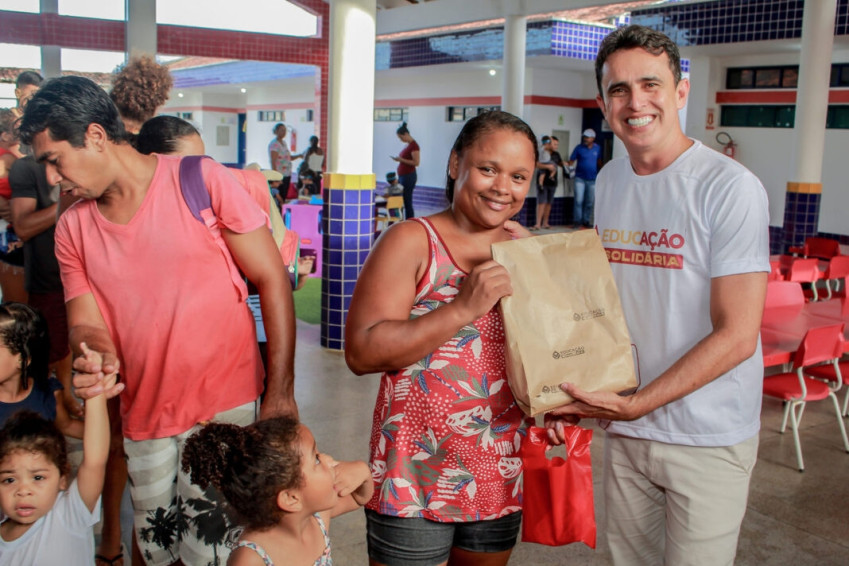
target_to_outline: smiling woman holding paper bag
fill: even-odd
[[[517,537],[521,518],[521,460],[518,453],[528,425],[506,382],[503,325],[495,303],[512,292],[509,273],[491,259],[491,243],[508,240],[523,229],[510,220],[522,207],[537,160],[536,137],[523,121],[507,113],[493,110],[468,121],[451,150],[446,193],[451,206],[439,214],[395,224],[379,238],[358,279],[346,325],[346,362],[355,373],[382,372],[370,443],[370,463],[376,484],[375,495],[366,506],[370,565],[442,564],[451,563],[506,565]]]

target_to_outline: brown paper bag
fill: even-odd
[[[558,387],[560,383],[568,381],[585,390],[622,392],[637,387],[631,343],[614,279],[599,237],[593,229],[527,238],[492,244],[493,259],[504,266],[510,274],[513,290],[512,296],[502,298],[500,304],[505,330],[508,380],[517,402],[526,413],[532,416],[575,401]]]

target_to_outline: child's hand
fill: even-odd
[[[117,383],[117,374],[120,364],[113,354],[101,353],[90,349],[84,341],[80,345],[83,355],[74,360],[73,367],[76,372],[73,382],[77,395],[85,400],[103,393],[109,398],[116,396],[124,389],[124,384]]]
[[[345,497],[351,495],[355,502],[361,506],[368,502],[373,493],[374,487],[370,469],[366,463],[362,461],[352,461],[350,462],[336,462],[334,468],[335,468],[336,476],[334,487],[339,497]]]
[[[508,220],[504,223],[503,227],[510,235],[513,240],[523,238],[533,236],[528,229],[517,222],[512,220]]]

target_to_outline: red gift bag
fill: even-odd
[[[524,493],[522,535],[522,541],[557,546],[581,541],[593,549],[596,545],[596,524],[595,520],[590,446],[592,438],[592,431],[578,426],[565,426],[567,460],[560,457],[549,459],[545,456],[548,445],[545,428],[531,427],[522,448]]]

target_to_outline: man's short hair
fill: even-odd
[[[641,48],[653,55],[658,56],[663,53],[667,54],[676,86],[682,78],[679,50],[675,43],[666,35],[647,27],[634,24],[616,29],[604,38],[599,48],[595,64],[595,71],[599,95],[604,98],[601,83],[603,67],[607,59],[616,51],[637,48]]]
[[[47,130],[54,141],[68,141],[72,147],[84,147],[86,131],[90,124],[95,123],[103,127],[110,141],[117,143],[126,140],[126,133],[117,109],[105,91],[91,80],[77,76],[67,76],[49,80],[33,97],[27,105],[19,127],[19,131],[21,142],[30,146],[35,135]]]
[[[558,141],[559,143],[559,138],[553,135],[550,137],[551,141]]]
[[[34,71],[23,71],[16,77],[15,88],[18,89],[25,86],[33,86],[40,87],[44,80],[40,74]]]

